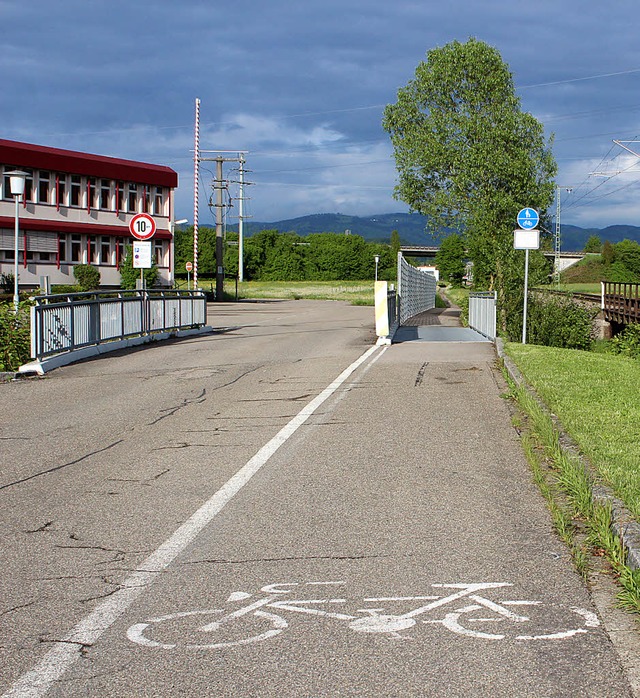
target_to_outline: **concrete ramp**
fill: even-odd
[[[393,344],[412,341],[433,342],[480,342],[491,343],[484,336],[472,329],[462,327],[459,318],[461,309],[453,307],[448,308],[436,308],[417,314],[405,322],[396,332],[393,339]]]
[[[411,341],[434,342],[482,342],[491,343],[483,335],[469,328],[432,325],[427,326],[404,326],[399,328],[395,334],[393,340],[393,344]]]

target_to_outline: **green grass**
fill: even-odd
[[[284,282],[265,282],[251,281],[238,284],[238,295],[240,299],[293,299],[334,300],[347,301],[354,305],[374,305],[374,281],[346,281]],[[235,283],[225,283],[225,291],[231,296],[235,294]]]
[[[506,345],[506,350],[532,386],[594,466],[602,481],[609,485],[639,521],[640,514],[640,362],[626,357],[547,347],[511,343]]]
[[[561,283],[557,286],[553,285],[540,288],[548,288],[552,290],[559,290],[566,291],[570,293],[586,293],[601,295],[601,283],[597,282],[589,283],[585,282],[583,283]]]

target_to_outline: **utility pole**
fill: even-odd
[[[561,207],[560,194],[563,189],[568,193],[572,192],[572,187],[564,187],[560,185],[556,185],[556,216],[554,242],[554,265],[553,280],[555,285],[559,285],[560,275],[560,263],[561,241],[561,234],[560,221]]]
[[[215,159],[216,165],[216,181],[214,187],[216,191],[216,289],[215,297],[216,301],[222,301],[223,297],[224,279],[223,246],[223,199],[222,195],[223,189],[223,164],[224,160],[221,156]]]
[[[223,246],[224,237],[223,190],[227,188],[227,183],[223,178],[223,166],[225,162],[240,162],[242,167],[244,160],[244,155],[247,151],[238,152],[238,157],[226,157],[225,153],[230,151],[200,151],[203,152],[216,153],[215,157],[201,157],[200,161],[212,161],[216,163],[216,173],[214,182],[212,186],[215,192],[215,198],[216,242],[216,284],[215,301],[223,301],[224,281],[224,244]]]
[[[244,282],[243,263],[243,247],[244,233],[243,229],[244,215],[244,162],[245,164],[244,154],[240,153],[239,176],[239,215],[238,238],[238,282]]]

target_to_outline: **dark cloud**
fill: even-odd
[[[523,108],[537,116],[555,138],[554,150],[560,166],[558,181],[577,187],[564,205],[563,221],[584,225],[637,222],[632,155],[612,143],[613,138],[631,139],[640,132],[640,104],[635,99],[640,81],[640,60],[636,50],[635,5],[629,0],[608,4],[547,0],[424,1],[391,3],[386,0],[307,0],[303,2],[236,0],[232,3],[206,0],[88,3],[84,0],[60,0],[54,3],[0,0],[0,16],[5,36],[0,61],[3,83],[3,137],[167,164],[179,170],[178,217],[191,215],[194,99],[202,98],[202,148],[250,151],[246,161],[256,183],[251,189],[250,214],[265,221],[326,210],[364,215],[406,208],[391,198],[395,175],[388,138],[380,126],[383,106],[395,100],[398,88],[410,80],[429,49],[473,36],[496,47],[511,68]],[[627,169],[608,179],[589,174],[598,170],[608,174]]]

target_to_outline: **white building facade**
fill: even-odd
[[[120,283],[119,267],[124,259],[125,249],[135,241],[129,231],[129,222],[136,213],[147,213],[155,219],[157,231],[153,238],[153,258],[159,270],[158,284],[172,287],[174,254],[173,237],[174,207],[174,191],[179,183],[177,173],[169,167],[29,144],[0,139],[0,274],[13,274],[15,258],[15,201],[11,193],[8,172],[18,169],[27,173],[25,192],[19,204],[18,277],[21,288],[39,287],[42,276],[47,276],[52,284],[74,284],[73,267],[78,264],[90,264],[100,269],[101,287],[118,287]]]

